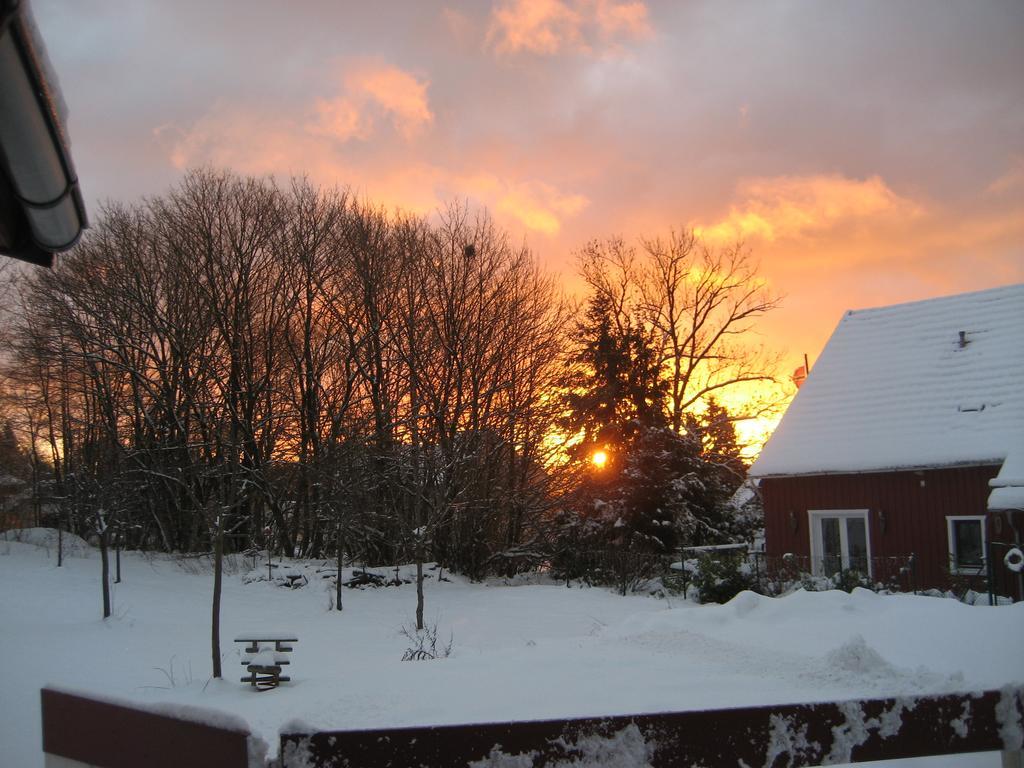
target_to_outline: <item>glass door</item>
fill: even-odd
[[[867,510],[810,511],[811,555],[814,575],[831,576],[841,571],[854,570],[870,575],[870,556],[867,525]]]

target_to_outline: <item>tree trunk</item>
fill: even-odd
[[[416,626],[417,630],[424,630],[423,614],[424,610],[424,595],[423,586],[424,580],[423,561],[422,546],[417,546],[417,596],[416,619]]]
[[[101,558],[101,580],[103,611],[103,618],[105,619],[111,616],[111,604],[109,574],[109,558],[107,536],[106,531],[101,531],[99,535],[99,539]]]
[[[343,557],[343,546],[340,520],[337,532],[337,565],[336,588],[336,611],[343,611],[342,604],[342,579]]]
[[[222,678],[220,644],[220,609],[222,580],[223,530],[219,515],[216,524],[215,538],[214,581],[212,608],[212,624],[211,643],[213,674],[214,678]]]

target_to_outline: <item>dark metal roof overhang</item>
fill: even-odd
[[[0,253],[43,266],[52,266],[53,254],[73,247],[88,224],[85,208],[72,162],[55,78],[50,74],[45,50],[25,0],[0,0]]]

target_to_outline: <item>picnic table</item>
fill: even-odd
[[[294,649],[290,644],[299,641],[294,633],[257,632],[243,634],[235,637],[235,642],[247,644],[243,650],[241,662],[249,674],[241,678],[241,682],[247,682],[260,691],[276,688],[281,682],[291,681],[289,677],[281,675],[281,667],[291,663],[287,655]],[[264,643],[268,647],[260,647]]]

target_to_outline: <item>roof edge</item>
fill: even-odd
[[[757,480],[794,478],[799,477],[817,477],[839,475],[855,475],[878,474],[910,472],[935,471],[947,469],[957,469],[991,467],[1001,467],[1004,459],[976,460],[946,464],[914,465],[853,470],[849,469],[819,470],[803,472],[760,474],[750,473],[748,477]]]
[[[65,122],[66,113],[58,82],[27,0],[0,0],[0,66],[5,83],[2,95],[4,122],[0,134],[0,171],[4,176],[4,230],[0,253],[45,266],[52,266],[53,254],[68,250],[76,244],[89,224],[83,197],[72,159]]]
[[[842,318],[872,312],[889,310],[917,305],[969,297],[975,297],[985,294],[994,293],[1008,290],[1024,288],[1024,283],[1009,283],[970,291],[946,294],[896,303],[859,308],[848,309],[843,312]]]

